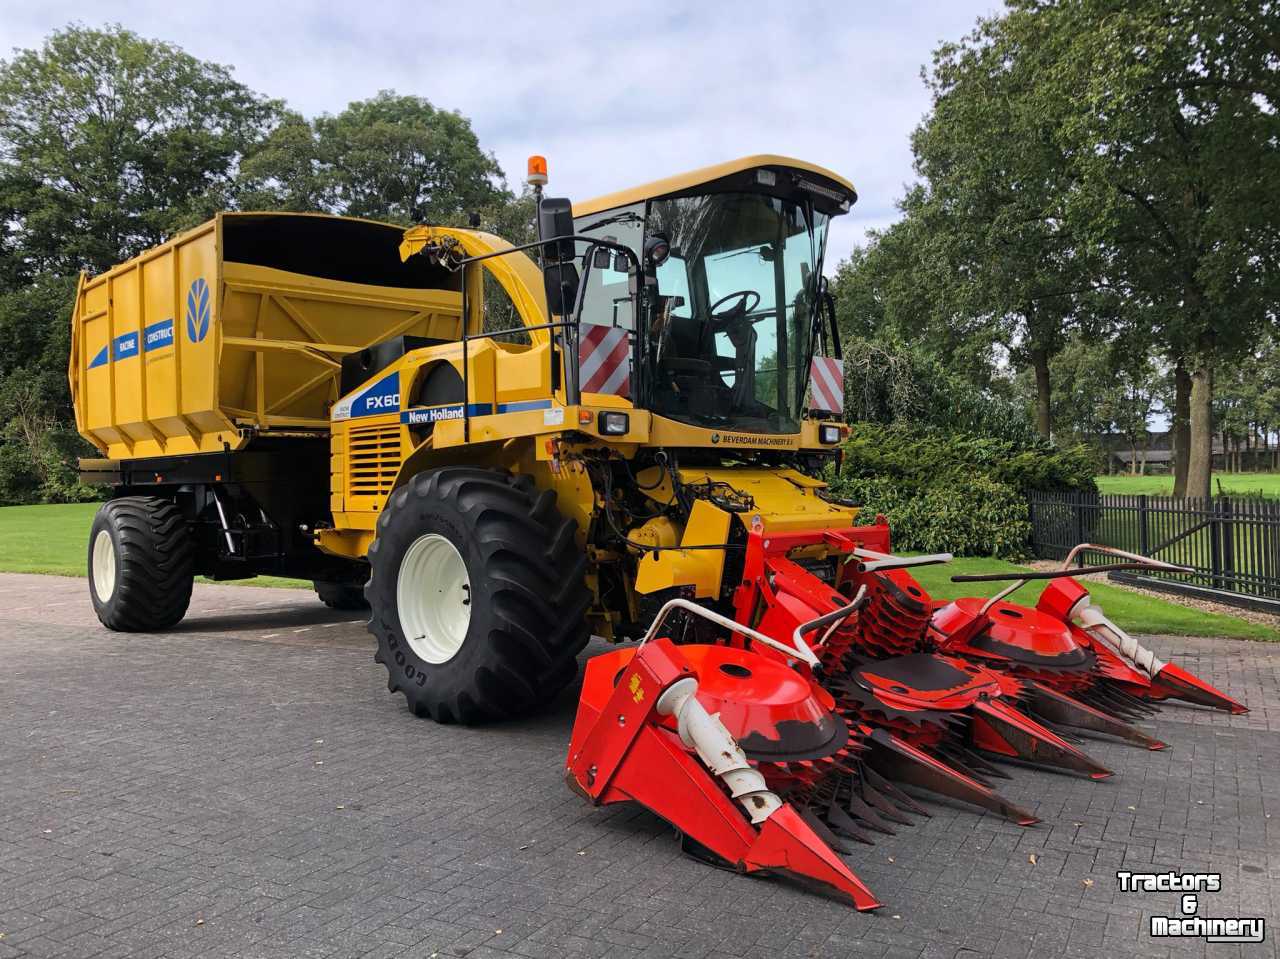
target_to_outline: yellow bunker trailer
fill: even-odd
[[[778,531],[851,526],[857,509],[833,499],[815,476],[842,439],[838,335],[822,275],[827,225],[857,199],[849,182],[815,165],[775,156],[753,156],[582,203],[539,196],[539,242],[519,248],[481,230],[391,225],[325,215],[229,213],[80,285],[75,307],[69,373],[79,431],[102,452],[81,471],[113,492],[93,523],[88,553],[91,596],[101,621],[117,630],[165,629],[182,620],[195,574],[226,580],[268,573],[310,579],[331,606],[371,606],[370,626],[391,682],[418,714],[466,723],[515,714],[550,700],[576,673],[576,656],[592,632],[621,640],[639,634],[661,602],[680,595],[726,610],[741,570],[741,545],[752,525]]]

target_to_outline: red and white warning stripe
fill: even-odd
[[[811,366],[810,410],[821,410],[842,415],[844,408],[843,362],[839,359],[814,356]]]
[[[580,333],[580,390],[584,393],[595,393],[629,397],[630,391],[631,352],[627,329],[619,327],[587,324],[583,324]]]

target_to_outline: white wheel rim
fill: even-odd
[[[105,602],[111,598],[116,584],[117,566],[114,545],[108,531],[104,529],[99,531],[94,540],[92,554],[92,573],[95,592],[99,600]]]
[[[465,562],[451,542],[442,535],[423,534],[410,545],[401,562],[397,582],[397,604],[402,632],[412,651],[421,659],[432,664],[446,663],[458,652],[466,638],[471,616],[471,590]]]

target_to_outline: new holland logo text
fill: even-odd
[[[460,403],[456,405],[427,408],[410,409],[403,412],[402,421],[410,425],[427,425],[446,420],[459,419],[463,418],[463,407]]]

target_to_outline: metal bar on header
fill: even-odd
[[[954,557],[952,553],[943,553],[908,556],[889,554],[863,548],[856,547],[850,550],[850,558],[845,562],[858,561],[860,572],[872,572],[880,570],[910,568],[921,566],[945,564],[951,562]]]

